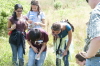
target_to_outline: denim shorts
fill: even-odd
[[[86,59],[86,66],[100,66],[100,57],[91,57],[93,58]]]

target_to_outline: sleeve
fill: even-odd
[[[45,19],[45,15],[44,12],[41,12],[41,19]]]
[[[71,29],[72,29],[70,25],[68,24],[67,23],[66,28],[69,32]]]
[[[29,17],[29,15],[30,11],[29,11],[26,16],[28,19]]]
[[[44,32],[44,38],[43,42],[48,42],[49,38],[47,32]]]

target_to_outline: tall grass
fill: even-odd
[[[70,62],[70,66],[78,66],[75,62],[75,54],[83,50],[84,44],[85,44],[84,40],[86,36],[86,22],[88,22],[89,17],[89,13],[91,10],[87,3],[86,4],[85,0],[55,0],[55,2],[57,1],[61,1],[63,3],[62,8],[58,9],[59,10],[54,9],[53,4],[54,4],[54,0],[39,0],[41,7],[42,11],[44,11],[46,16],[46,23],[47,25],[45,29],[48,32],[49,36],[48,48],[46,60],[44,64],[44,66],[55,66],[55,54],[53,52],[53,48],[52,48],[53,46],[52,41],[53,43],[51,32],[51,27],[52,23],[59,21],[61,21],[63,19],[68,19],[70,22],[71,23],[74,25],[75,29],[75,31],[73,33],[73,39],[74,49],[74,53],[72,55],[71,54],[69,58]],[[0,39],[0,66],[11,66],[12,54],[10,46],[8,42],[8,36],[6,37],[1,36]],[[30,45],[26,44],[26,48],[25,63],[26,64],[28,60],[28,56],[29,46]],[[28,9],[27,11],[25,7],[24,7],[26,11],[25,12],[24,14],[27,13]],[[26,4],[27,5],[31,6],[28,4],[30,3]]]

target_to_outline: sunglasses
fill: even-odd
[[[23,12],[21,11],[15,11],[18,12]]]

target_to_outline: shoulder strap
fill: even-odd
[[[58,51],[61,45],[62,38],[60,38],[59,46],[58,47]]]

